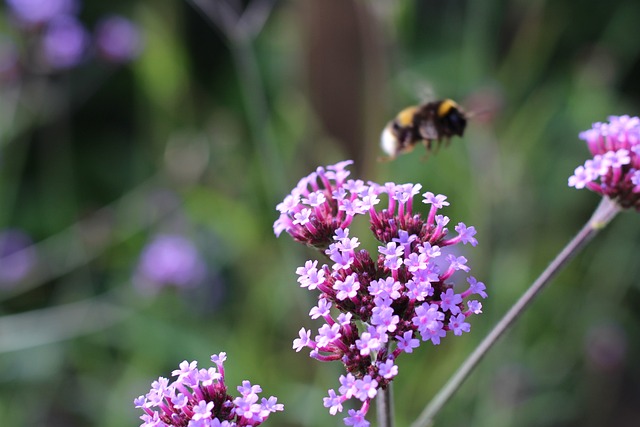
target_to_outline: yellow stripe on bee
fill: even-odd
[[[411,125],[414,117],[419,108],[418,106],[412,106],[404,109],[397,115],[396,120],[400,126],[405,127]]]
[[[438,108],[438,109],[437,113],[438,117],[443,117],[447,115],[451,110],[452,109],[459,109],[458,104],[452,100],[450,99],[446,99],[441,102],[441,103]]]

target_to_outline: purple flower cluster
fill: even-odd
[[[94,38],[77,17],[80,6],[79,0],[5,0],[11,14],[19,29],[27,34],[29,39],[36,38],[38,50],[35,55],[25,54],[21,66],[28,68],[44,66],[52,70],[63,70],[75,67],[88,58],[93,50],[106,62],[121,63],[134,59],[141,51],[141,39],[137,26],[125,18],[117,16],[106,17],[98,24]],[[38,58],[39,64],[28,64],[34,58]],[[0,62],[7,62],[1,58]]]
[[[326,248],[331,243],[336,230],[348,227],[356,214],[362,214],[366,212],[366,198],[359,198],[355,204],[356,197],[346,197],[349,190],[345,187],[346,179],[350,173],[345,168],[353,161],[343,161],[326,169],[319,167],[317,171],[300,180],[296,188],[276,208],[280,213],[280,218],[274,222],[274,231],[277,237],[284,231],[291,235],[296,241],[320,248]],[[349,180],[352,185],[359,184],[364,185],[362,181]]]
[[[243,381],[242,385],[237,387],[240,397],[234,398],[227,393],[227,388],[224,382],[224,370],[223,365],[227,354],[223,352],[218,355],[212,355],[211,360],[218,368],[197,369],[197,361],[184,361],[171,373],[177,379],[170,383],[168,379],[161,377],[152,383],[150,391],[134,400],[135,407],[143,410],[141,427],[232,427],[255,426],[262,424],[272,412],[283,411],[283,405],[277,403],[277,397],[262,398],[259,402],[259,394],[262,390],[259,385],[253,385],[248,381]]]
[[[449,205],[445,196],[427,192],[423,194],[423,203],[431,205],[426,218],[413,211],[413,199],[421,190],[421,185],[386,183],[382,185],[347,178],[351,173],[345,168],[353,162],[345,161],[316,171],[303,179],[277,208],[281,215],[274,225],[276,236],[285,231],[298,241],[321,249],[331,262],[322,266],[312,259],[297,269],[300,286],[320,293],[318,303],[310,312],[311,319],[322,318],[325,323],[312,338],[312,330],[301,329],[292,346],[297,351],[309,347],[311,357],[321,361],[342,361],[348,374],[341,376],[339,391],[331,390],[323,403],[333,415],[343,410],[343,402],[353,398],[360,400],[363,405],[357,410],[349,410],[344,424],[362,427],[370,425],[365,418],[371,401],[379,389],[385,389],[398,373],[396,358],[402,353],[411,353],[424,340],[436,345],[449,333],[461,335],[471,329],[466,317],[483,312],[478,300],[463,301],[475,294],[486,298],[485,285],[469,275],[467,290],[455,292],[452,277],[457,271],[470,272],[466,257],[452,254],[450,248],[460,243],[476,246],[475,229],[460,222],[454,228],[457,234],[451,237],[448,229],[449,217],[437,213],[439,209]],[[359,238],[350,236],[349,226],[356,215],[368,215],[371,231],[381,244],[373,256],[366,250],[360,248]],[[386,208],[375,209],[381,202],[381,196],[387,199]],[[339,315],[334,316],[330,308],[338,309]]]
[[[614,201],[623,208],[634,208],[640,211],[640,118],[625,116],[610,116],[608,123],[594,123],[591,129],[580,133],[579,137],[586,142],[593,158],[586,161],[583,166],[578,166],[572,176],[568,180],[568,185],[578,189],[587,188]]]

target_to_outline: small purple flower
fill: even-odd
[[[293,348],[298,352],[304,348],[308,346],[312,345],[313,341],[310,336],[312,330],[305,330],[303,327],[299,332],[299,338],[294,340],[293,344]]]
[[[103,19],[99,22],[95,31],[95,42],[99,55],[107,61],[115,63],[122,63],[130,61],[136,58],[140,53],[142,49],[142,39],[138,27],[131,21],[121,16],[112,15]]]
[[[593,158],[586,161],[583,165],[576,168],[574,174],[568,179],[568,185],[577,189],[586,188],[612,200],[623,208],[634,208],[640,212],[640,189],[638,172],[640,168],[640,117],[622,116],[609,116],[609,122],[593,124],[591,129],[580,133],[579,137],[586,142]]]
[[[471,293],[480,295],[483,299],[487,297],[487,295],[485,291],[486,288],[484,284],[485,283],[479,282],[472,276],[466,279],[470,286],[468,291],[470,295]],[[463,297],[465,297],[469,294],[463,294]]]
[[[412,353],[414,348],[418,348],[420,344],[418,339],[413,338],[413,331],[407,331],[401,336],[397,336],[395,337],[398,343],[397,346],[398,349],[407,353]]]
[[[454,335],[460,336],[464,332],[470,332],[470,323],[465,322],[466,316],[463,314],[458,314],[457,316],[453,316],[450,318],[449,327],[454,333]]]
[[[344,418],[345,425],[349,426],[358,427],[369,427],[370,423],[365,419],[366,412],[359,410],[350,409],[348,412],[348,417]]]
[[[197,249],[191,241],[179,235],[159,235],[143,250],[134,279],[135,284],[142,290],[152,291],[165,286],[192,287],[201,283],[206,274],[206,267]]]
[[[48,22],[61,15],[68,15],[76,13],[78,8],[78,4],[76,0],[6,0],[7,5],[10,9],[12,14],[22,23],[29,25],[36,25]]]
[[[341,336],[340,329],[340,324],[335,323],[331,326],[325,324],[318,330],[318,334],[315,339],[318,347],[329,347],[329,345],[338,340]]]
[[[441,311],[450,311],[454,315],[460,313],[459,305],[462,303],[462,299],[461,295],[455,293],[450,287],[444,294],[441,294]]]
[[[355,385],[357,390],[355,394],[354,394],[356,398],[364,402],[364,401],[369,400],[376,396],[377,390],[378,382],[369,375],[365,375],[362,379],[357,379]]]
[[[468,305],[469,311],[473,313],[474,314],[478,314],[482,313],[482,305],[479,301],[475,300],[470,300],[472,301],[468,301]]]
[[[0,232],[0,288],[11,288],[26,277],[34,267],[36,262],[36,253],[33,247],[33,243],[29,236],[22,231],[15,229],[8,229]]]
[[[337,292],[336,298],[339,300],[344,300],[348,298],[353,298],[356,296],[360,286],[359,282],[357,280],[357,275],[354,273],[346,277],[344,281],[340,280],[336,280],[334,284],[334,288]]]
[[[48,24],[43,35],[41,43],[43,57],[47,64],[54,69],[66,69],[71,68],[79,64],[84,58],[89,41],[89,37],[87,31],[79,21],[74,17],[68,15],[58,17]]]
[[[392,360],[388,360],[385,362],[380,362],[378,367],[379,371],[379,374],[388,379],[395,377],[398,373],[398,368],[396,364],[395,366]]]
[[[260,404],[258,395],[262,390],[259,385],[252,385],[246,380],[238,389],[242,396],[234,398],[227,393],[227,387],[224,382],[224,369],[223,364],[226,359],[226,353],[210,357],[217,367],[198,371],[196,362],[183,361],[180,365],[180,369],[172,371],[176,381],[169,383],[168,379],[161,377],[152,383],[150,392],[133,400],[135,407],[143,410],[141,427],[169,427],[200,426],[205,427],[220,426],[256,426],[262,424],[271,413],[284,410],[283,405],[277,403],[277,398],[272,396],[267,399],[262,398]]]
[[[343,408],[342,403],[347,399],[342,395],[337,395],[333,389],[329,389],[329,397],[323,398],[323,402],[324,406],[328,408],[331,415],[336,415],[337,412],[342,412]]]

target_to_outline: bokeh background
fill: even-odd
[[[337,387],[342,366],[317,362],[290,348],[299,328],[320,326],[306,316],[315,296],[297,286],[295,268],[317,254],[286,237],[274,238],[275,205],[314,167],[353,158],[355,175],[366,180],[422,183],[424,189],[449,196],[448,216],[476,227],[480,244],[466,253],[475,276],[486,283],[491,297],[484,301],[484,314],[473,319],[472,332],[402,357],[395,388],[397,426],[407,426],[491,327],[589,217],[598,202],[597,195],[567,187],[567,179],[588,154],[577,133],[612,114],[637,114],[640,106],[640,45],[636,36],[640,5],[636,0],[595,1],[487,0],[364,1],[180,0],[56,1],[6,0],[0,18],[0,418],[2,426],[139,426],[132,400],[187,358],[207,367],[210,354],[227,351],[227,384],[233,387],[248,378],[285,404],[285,412],[272,415],[266,426],[339,426],[342,419],[330,416],[321,403],[327,389]],[[622,214],[571,263],[487,357],[435,420],[442,426],[637,426],[640,413],[640,218],[636,212]],[[388,164],[377,162],[379,132],[402,106],[449,96],[474,113],[465,136],[425,159],[421,148]],[[105,30],[105,19],[119,17]]]

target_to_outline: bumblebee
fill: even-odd
[[[446,99],[415,106],[408,107],[403,110],[391,121],[387,125],[381,135],[381,148],[388,156],[387,160],[392,160],[400,154],[412,151],[419,142],[423,142],[428,154],[432,149],[433,143],[438,147],[444,142],[448,142],[453,135],[462,136],[466,126],[467,118],[461,107],[451,99]]]

